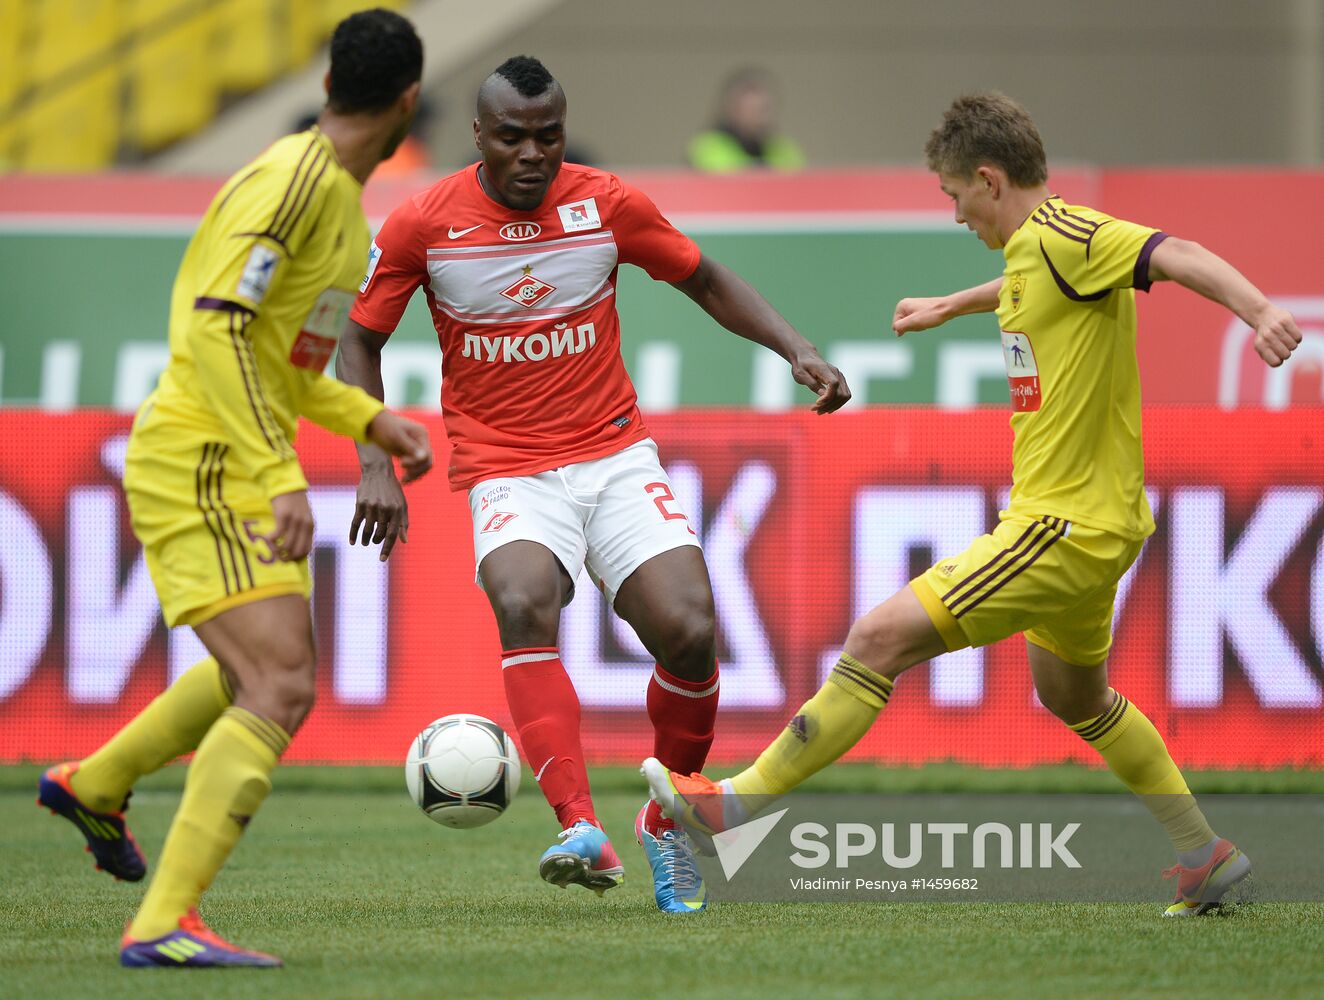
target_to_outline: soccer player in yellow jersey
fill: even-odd
[[[124,966],[275,966],[278,958],[231,945],[202,924],[195,907],[270,789],[270,773],[313,703],[315,656],[309,604],[313,518],[293,443],[298,416],[401,457],[407,480],[426,473],[433,459],[425,428],[384,409],[382,403],[323,374],[368,264],[370,234],[360,203],[362,183],[407,134],[418,99],[423,47],[408,20],[381,9],[355,14],[338,24],[332,39],[327,104],[315,127],[277,142],[223,185],[186,250],[172,293],[169,365],[136,416],[127,451],[125,485],[134,532],[142,543],[167,623],[191,625],[211,655],[191,668],[113,738],[85,760],[52,767],[40,781],[39,802],[76,824],[101,868],[129,882],[144,878],[146,863],[124,822],[123,812],[134,781],[186,752],[195,751],[183,796],[151,884],[120,945]]]
[[[1171,279],[1228,308],[1256,331],[1255,349],[1270,367],[1284,363],[1302,337],[1294,321],[1229,264],[1203,247],[1084,207],[1068,205],[1050,192],[1042,141],[1027,111],[1001,94],[983,94],[958,98],[927,142],[927,162],[954,203],[955,217],[1006,258],[1001,278],[945,297],[903,299],[892,321],[897,335],[931,328],[964,313],[997,312],[1011,392],[1014,476],[1010,503],[993,532],[937,564],[852,625],[842,655],[824,685],[750,769],[721,784],[668,772],[651,757],[643,767],[654,797],[702,833],[732,826],[844,754],[864,735],[886,704],[897,675],[940,654],[1024,633],[1034,686],[1043,704],[1099,752],[1113,772],[1150,807],[1172,841],[1179,862],[1165,874],[1179,878],[1169,916],[1205,913],[1250,869],[1249,858],[1211,830],[1154,726],[1135,705],[1108,685],[1107,668],[1116,586],[1155,527],[1143,487],[1134,290]]]

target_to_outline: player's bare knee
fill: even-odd
[[[1102,699],[1094,693],[1073,691],[1068,689],[1053,688],[1036,688],[1040,701],[1048,711],[1066,725],[1071,726],[1096,718],[1107,710],[1108,699]]]
[[[554,644],[559,624],[560,610],[559,594],[541,593],[521,588],[507,588],[489,596],[503,642],[507,647],[534,644]]]
[[[907,660],[900,630],[883,614],[871,614],[858,619],[852,626],[847,636],[846,649],[870,669],[893,679],[911,665]]]
[[[670,622],[662,631],[663,637],[658,656],[664,668],[676,676],[686,680],[699,681],[708,679],[714,671],[716,646],[714,614],[696,611]]]
[[[263,650],[263,661],[260,665],[261,685],[265,700],[273,714],[272,719],[283,725],[281,718],[300,721],[312,707],[315,697],[316,653],[310,637],[302,632],[278,637]]]
[[[314,706],[316,698],[315,682],[312,674],[305,677],[289,678],[276,693],[278,698],[277,715],[272,717],[291,735],[299,728]]]

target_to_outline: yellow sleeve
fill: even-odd
[[[206,236],[194,277],[199,298],[220,300],[242,305],[257,316],[263,302],[276,290],[292,258],[297,255],[307,241],[326,202],[330,182],[323,183],[331,159],[321,143],[312,138],[301,157],[272,158],[236,176],[222,189],[205,222]]]
[[[294,449],[273,415],[262,385],[250,331],[253,315],[241,306],[195,307],[186,333],[198,380],[209,406],[223,424],[233,453],[269,497],[308,488]]]
[[[359,387],[350,385],[320,373],[308,386],[303,397],[301,412],[308,419],[331,432],[352,438],[360,443],[367,442],[367,426],[385,408],[384,404]]]
[[[1149,253],[1166,235],[1153,229],[1085,210],[1078,213],[1069,208],[1049,219],[1039,230],[1043,257],[1060,291],[1070,299],[1082,301],[1099,299],[1115,288],[1134,288],[1145,290],[1149,289],[1148,267]]]
[[[330,162],[322,143],[311,141],[302,158],[268,162],[236,175],[219,194],[203,225],[193,279],[197,295],[186,336],[208,405],[224,424],[233,451],[269,497],[308,488],[294,450],[275,417],[263,387],[253,342],[254,321],[261,315],[262,303],[276,291],[293,255],[305,244],[325,201],[327,184],[319,184]]]

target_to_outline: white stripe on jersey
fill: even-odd
[[[438,311],[463,323],[496,325],[559,318],[584,309],[615,294],[610,278],[618,263],[618,251],[611,231],[532,244],[429,248],[427,264],[431,289]],[[501,294],[527,275],[552,288],[529,306]]]
[[[515,322],[558,319],[581,311],[615,295],[615,288],[607,281],[605,286],[597,296],[586,302],[549,309],[533,309],[517,306],[514,312],[508,311],[486,314],[463,314],[451,309],[438,297],[436,303],[438,311],[459,322],[478,325],[487,324],[509,324]]]
[[[428,248],[427,252],[428,258],[483,257],[540,254],[573,247],[606,243],[614,243],[614,234],[610,229],[586,235],[532,243],[518,244],[505,243],[474,246],[453,246]]]

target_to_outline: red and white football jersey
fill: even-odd
[[[647,436],[620,351],[619,321],[615,303],[617,267],[623,262],[640,266],[655,280],[680,281],[694,273],[700,258],[698,246],[668,223],[648,197],[608,172],[565,163],[538,209],[523,213],[498,204],[481,189],[477,164],[451,175],[409,199],[391,214],[374,240],[368,272],[351,318],[373,331],[393,332],[415,288],[424,287],[442,352],[442,411],[453,449],[449,475],[452,488],[459,491],[490,477],[531,474],[611,454]]]

